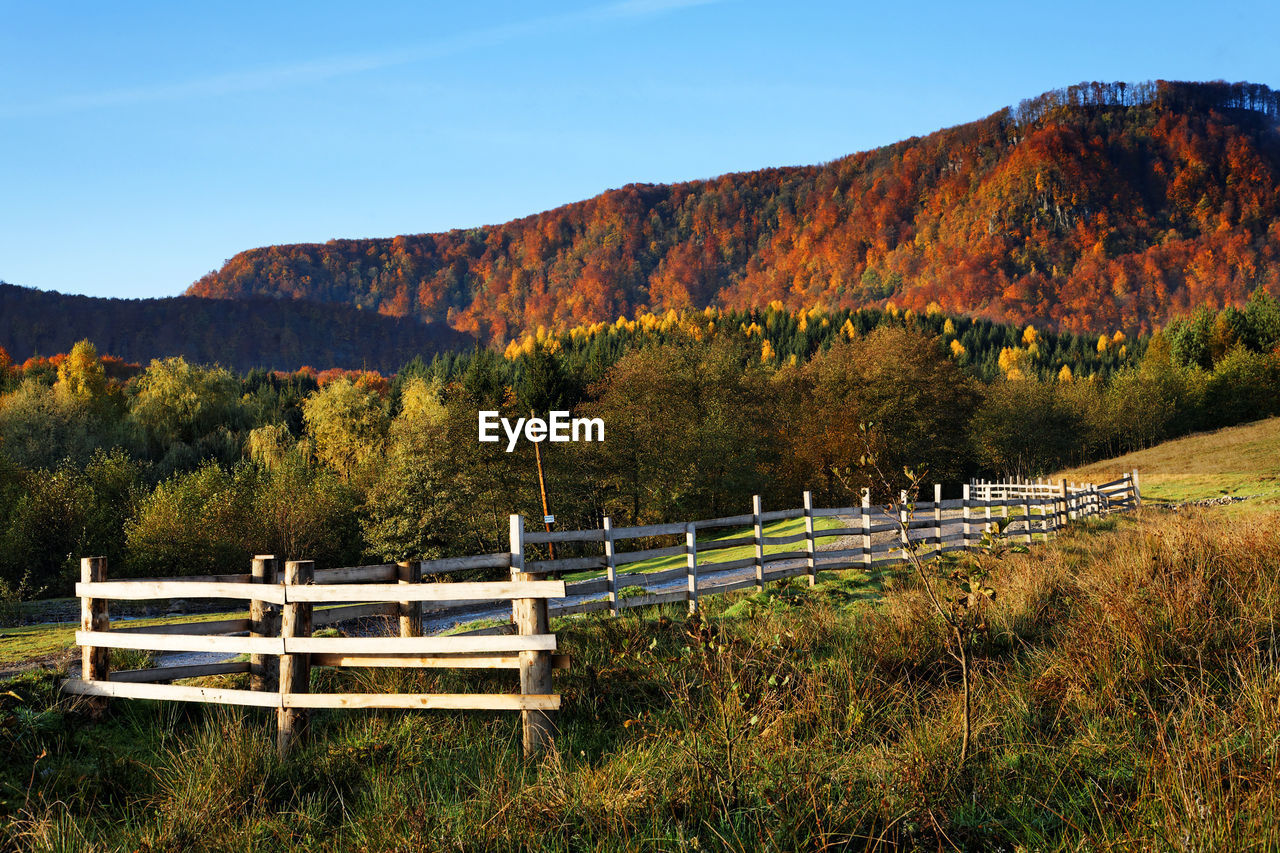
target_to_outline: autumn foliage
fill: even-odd
[[[631,185],[588,200],[501,225],[445,233],[266,247],[243,252],[190,287],[189,294],[225,298],[258,295],[355,304],[372,313],[439,321],[488,341],[505,342],[541,325],[554,329],[671,308],[752,308],[778,301],[791,308],[881,306],[888,300],[919,311],[934,301],[947,311],[1082,331],[1104,329],[1144,330],[1198,306],[1218,307],[1243,301],[1258,285],[1280,290],[1280,136],[1276,131],[1277,95],[1263,85],[1160,83],[1092,84],[1051,92],[978,121],[817,166],[763,170],[674,185]]]

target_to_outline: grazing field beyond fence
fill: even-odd
[[[749,514],[708,520],[615,528],[607,517],[598,530],[526,531],[523,516],[511,516],[510,552],[395,564],[319,569],[310,561],[281,562],[274,556],[256,556],[248,573],[180,578],[109,581],[105,557],[82,558],[81,605],[81,678],[64,681],[63,689],[99,704],[111,697],[190,701],[264,707],[277,711],[277,749],[284,754],[298,736],[308,710],[332,708],[400,708],[520,711],[526,752],[538,751],[553,734],[551,715],[561,702],[552,685],[552,669],[569,667],[569,657],[559,654],[549,617],[681,602],[696,613],[699,599],[802,575],[813,585],[820,570],[883,568],[905,560],[909,549],[928,558],[977,547],[988,530],[1029,543],[1047,538],[1073,520],[1140,505],[1137,471],[1105,484],[976,481],[963,486],[961,498],[943,500],[941,485],[934,486],[932,499],[872,506],[866,493],[858,507],[816,508],[807,492],[801,508],[765,511],[758,496]],[[515,669],[520,673],[520,693],[312,693],[310,672],[314,667],[386,667]],[[249,618],[137,627],[110,624],[108,601],[175,599],[249,600]],[[423,636],[424,602],[439,612],[469,610],[494,602],[511,601],[510,624],[449,636]],[[240,656],[244,659],[110,671],[109,652],[111,648]],[[317,629],[372,617],[395,619],[395,636],[314,636]],[[192,677],[248,673],[249,690],[177,683]],[[452,572],[508,569],[510,580],[447,582]],[[527,550],[558,545],[594,552],[526,561]],[[766,531],[802,520],[800,531],[774,536]],[[572,582],[546,579],[552,574],[585,573],[589,576]],[[698,533],[725,530],[730,533],[709,540]],[[660,568],[678,558],[684,566]]]

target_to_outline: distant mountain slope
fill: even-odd
[[[361,368],[391,373],[419,354],[429,357],[437,351],[475,346],[475,339],[440,324],[423,324],[414,320],[386,317],[349,306],[280,300],[261,297],[232,301],[190,297],[132,300],[98,298],[38,291],[0,282],[0,343],[18,362],[35,354],[48,355],[68,351],[77,340],[90,338],[102,352],[145,364],[152,358],[180,355],[201,363],[219,363],[242,372],[254,367],[287,370],[303,366]]]
[[[880,305],[888,299],[917,310],[936,300],[944,309],[1021,322],[1042,320],[1074,331],[1147,327],[1191,306],[1241,301],[1259,283],[1280,287],[1280,98],[1264,85],[1161,83],[1085,84],[1041,96],[975,122],[817,166],[765,170],[673,185],[634,185],[507,224],[445,233],[266,247],[243,252],[189,288],[189,294],[228,298],[256,295],[351,303],[386,314],[436,320],[492,340],[510,339],[523,329],[616,318],[641,306],[747,308],[779,299],[791,307]]]

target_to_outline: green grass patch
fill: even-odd
[[[755,556],[754,544],[698,553],[699,566],[735,561]],[[688,559],[683,555],[674,555],[667,557],[649,559],[622,567],[619,571],[646,573],[656,572],[685,567]],[[784,536],[804,532],[804,518],[781,520],[762,525],[762,534],[767,537],[774,536]],[[728,528],[698,535],[699,547],[754,534],[753,527]],[[765,554],[796,552],[797,557],[803,557],[802,543],[794,543],[787,545],[765,545]],[[815,531],[837,528],[846,525],[840,518],[825,516],[814,519]],[[566,581],[586,580],[603,576],[604,570],[589,570],[563,575]]]
[[[79,621],[37,624],[0,629],[0,667],[9,667],[34,661],[53,663],[66,659],[75,648],[75,631],[79,629]],[[248,618],[248,611],[230,611],[225,613],[211,614],[187,614],[162,617],[133,619],[115,623],[134,627],[188,623],[231,618]]]
[[[74,634],[79,628],[79,622],[66,621],[18,626],[0,629],[0,669],[39,663],[54,665],[69,662],[76,647]],[[140,627],[191,623],[229,619],[249,619],[248,610],[232,610],[215,613],[181,614],[161,617],[118,619],[112,622],[118,626]],[[341,604],[316,607],[317,612]]]
[[[479,629],[498,627],[502,625],[509,624],[510,619],[492,618],[483,618],[460,623],[440,633],[443,636],[456,635]]]
[[[1236,515],[1270,511],[1280,507],[1280,416],[1248,424],[1188,436],[1109,460],[1055,474],[1053,478],[1082,482],[1106,482],[1117,478],[1125,472],[1138,469],[1143,498],[1154,501],[1183,502],[1230,496],[1248,496],[1250,500],[1240,504],[1224,505],[1223,510]]]

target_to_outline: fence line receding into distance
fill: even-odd
[[[903,562],[909,546],[928,558],[976,547],[990,523],[999,519],[1005,536],[1044,541],[1072,520],[1141,505],[1137,471],[1102,485],[1036,481],[970,482],[959,499],[943,500],[941,486],[934,486],[932,501],[914,501],[911,516],[894,517],[890,506],[872,506],[866,492],[859,507],[817,508],[806,491],[802,508],[766,512],[757,496],[749,514],[707,520],[615,528],[607,517],[599,530],[525,531],[523,516],[512,515],[509,553],[318,570],[310,560],[281,563],[273,556],[255,557],[247,574],[108,581],[106,558],[85,557],[76,593],[81,599],[81,678],[64,681],[63,689],[101,703],[108,697],[193,701],[275,708],[278,748],[283,754],[295,740],[307,710],[329,708],[423,708],[521,711],[525,751],[538,751],[552,735],[551,713],[560,707],[550,673],[569,664],[549,627],[549,617],[684,602],[696,613],[701,596],[722,594],[800,575],[815,583],[819,571],[862,568],[869,571]],[[413,694],[311,692],[313,667],[397,667],[519,670],[519,693]],[[248,600],[249,617],[138,627],[109,623],[108,601],[177,599]],[[424,602],[445,613],[510,600],[511,624],[448,636],[422,636]],[[110,671],[111,648],[248,655],[248,659]],[[314,636],[317,629],[371,617],[396,618],[396,636]],[[600,550],[600,554],[525,561],[528,546],[572,542]],[[479,569],[509,569],[511,580],[492,582],[429,582],[422,579]],[[192,677],[248,673],[249,689],[174,684]],[[768,536],[770,523],[803,518],[802,532]],[[600,572],[599,576],[568,582],[546,579],[550,573]],[[751,557],[717,561],[715,552],[750,546]],[[727,538],[699,539],[700,532],[737,528],[745,532]],[[643,562],[673,558],[676,568],[644,572]],[[820,539],[847,538],[833,550],[819,549]],[[664,537],[683,541],[663,547],[649,547]],[[645,547],[627,552],[618,546],[635,540]],[[834,518],[836,527],[819,527],[818,519]],[[903,542],[902,521],[911,542]]]

